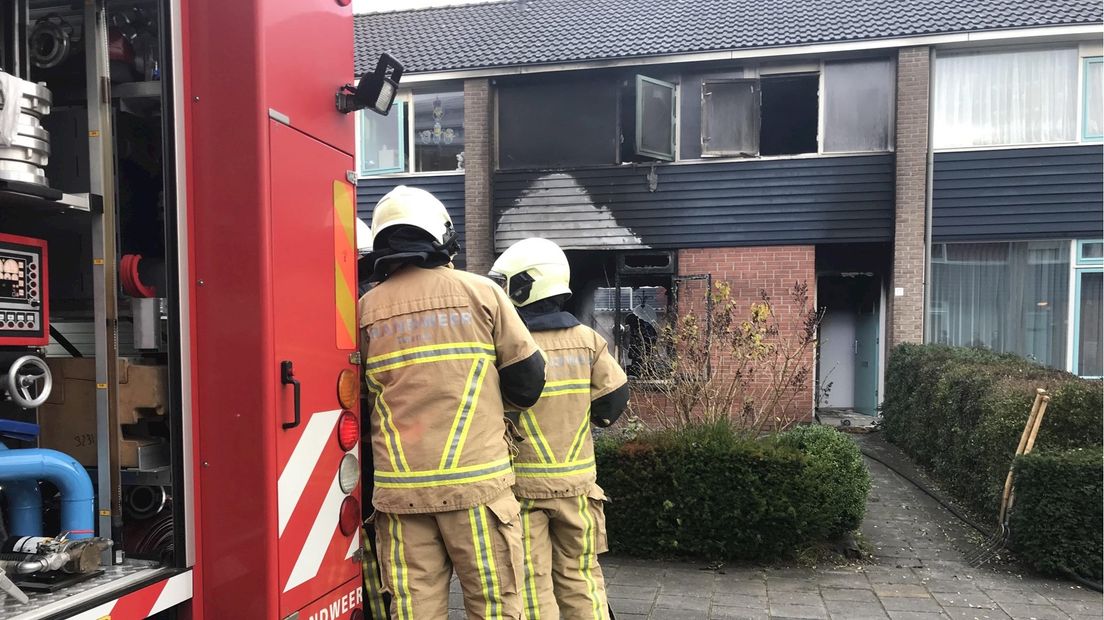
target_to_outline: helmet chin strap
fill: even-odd
[[[441,243],[434,241],[433,246],[437,251],[446,252],[451,258],[460,252],[460,247],[459,237],[450,221],[445,223],[446,229]]]

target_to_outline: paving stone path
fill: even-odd
[[[980,620],[1100,620],[1103,616],[1101,595],[1069,582],[1050,580],[1007,568],[970,568],[962,555],[972,545],[964,527],[941,506],[885,466],[867,458],[873,480],[862,534],[874,557],[870,563],[844,567],[725,567],[722,572],[703,571],[701,565],[672,562],[658,562],[603,556],[601,560],[617,620],[744,619],[919,620],[953,619]],[[464,619],[458,585],[454,582],[450,619]],[[869,442],[878,452],[895,450],[874,436],[858,438],[864,444]]]

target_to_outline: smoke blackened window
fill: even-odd
[[[819,102],[818,104],[819,74],[763,77],[760,81],[761,93],[761,119],[759,153],[764,156],[816,153],[818,149],[817,138]]]

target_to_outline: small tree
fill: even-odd
[[[688,300],[680,294],[680,310],[660,329],[656,344],[647,351],[640,363],[633,403],[634,413],[644,414],[664,428],[678,428],[696,420],[711,422],[728,419],[751,437],[770,427],[780,430],[793,424],[796,418],[791,408],[812,375],[812,354],[822,314],[810,304],[807,283],[796,283],[789,293],[792,309],[781,313],[766,291],[761,289],[759,299],[746,308],[733,299],[730,286],[724,282],[716,282],[706,299]]]

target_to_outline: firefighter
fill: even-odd
[[[562,250],[552,241],[533,237],[514,244],[495,262],[490,275],[502,286],[546,355],[547,381],[538,404],[520,413],[518,427],[523,438],[514,464],[516,479],[514,493],[521,501],[525,559],[523,598],[527,618],[544,620],[592,618],[606,620],[610,617],[603,579],[596,555],[607,551],[603,503],[605,494],[596,483],[595,459],[590,424],[606,428],[620,416],[628,401],[627,376],[607,350],[605,339],[562,309],[570,295],[568,262]]]
[[[536,403],[544,386],[544,358],[504,292],[487,278],[452,269],[451,261],[460,246],[445,207],[428,192],[400,185],[383,197],[375,207],[372,220],[373,250],[369,257],[373,287],[362,299],[359,310],[364,376],[373,401],[371,435],[374,464],[373,515],[384,587],[392,595],[391,614],[394,619],[434,620],[447,617],[449,582],[453,568],[459,577],[468,618],[521,618],[522,553],[520,507],[510,489],[514,481],[503,407],[526,409]]]
[[[372,512],[369,504],[363,507],[365,520],[360,531],[362,552],[361,557],[362,577],[367,620],[386,620],[390,615],[390,606],[391,596],[383,590],[373,525],[367,521]],[[363,297],[372,286],[370,281],[371,265],[366,262],[372,249],[372,237],[370,227],[358,217],[356,223],[356,238],[358,253],[358,284],[360,299],[358,306],[363,302]],[[370,402],[367,397],[368,391],[362,377],[361,402],[361,427],[362,431],[361,446],[371,446]],[[361,467],[364,493],[370,496],[373,470],[372,456],[370,452],[366,455],[362,454]]]

